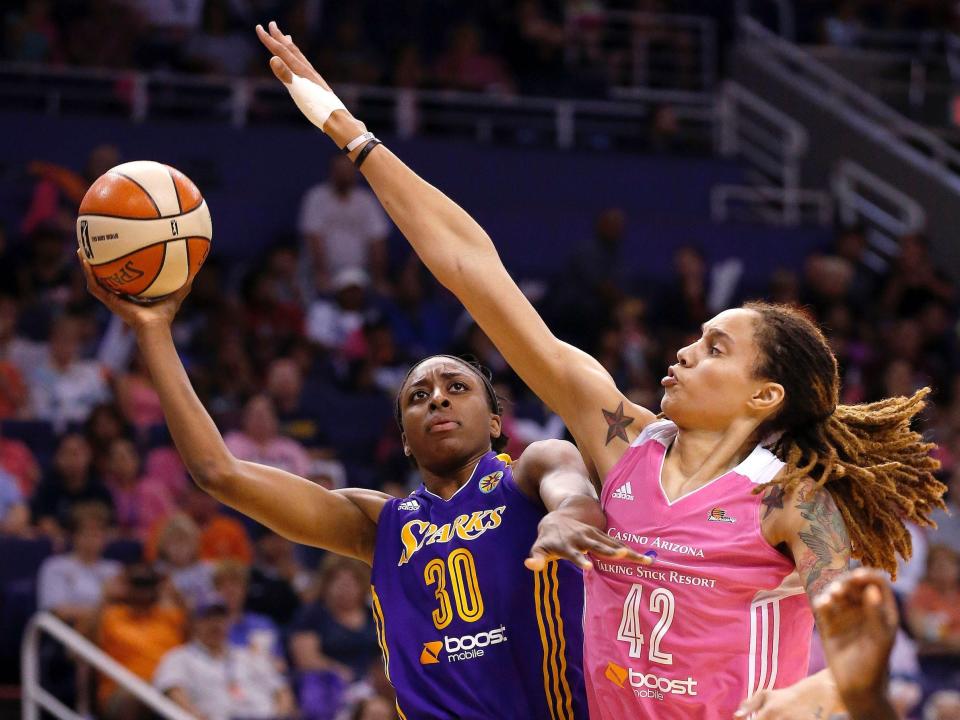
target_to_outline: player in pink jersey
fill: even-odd
[[[270,64],[305,115],[353,159],[396,224],[434,275],[457,296],[521,377],[567,424],[602,491],[610,533],[636,551],[657,555],[654,567],[597,560],[588,576],[584,668],[593,717],[662,720],[731,718],[742,701],[758,720],[827,717],[838,699],[827,672],[803,680],[812,624],[808,601],[847,568],[851,555],[893,572],[897,554],[910,555],[904,517],[923,524],[945,489],[931,474],[936,467],[928,445],[908,427],[910,420],[923,406],[924,393],[857,407],[840,406],[837,363],[820,331],[803,314],[785,307],[757,304],[723,312],[704,325],[702,338],[678,352],[678,362],[664,380],[663,421],[626,398],[597,360],[556,339],[507,273],[486,233],[457,205],[410,170],[351,115],[289,37],[272,24],[260,39],[276,54]]]

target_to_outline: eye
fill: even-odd
[[[418,401],[426,397],[427,395],[426,391],[422,390],[417,390],[410,394],[410,401],[414,402]]]
[[[712,345],[709,349],[709,354],[712,356],[720,355],[722,354],[720,350],[717,345]]]
[[[463,382],[457,381],[451,384],[450,389],[454,390],[459,392],[467,390],[467,386]]]

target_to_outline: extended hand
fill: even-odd
[[[595,556],[617,560],[624,560],[649,565],[653,560],[640,554],[594,527],[569,516],[561,509],[547,514],[540,522],[538,528],[538,536],[525,563],[526,568],[535,571],[542,570],[549,561],[565,559],[575,563],[584,570],[589,570],[593,567],[585,553],[590,553]]]
[[[84,271],[88,291],[136,332],[150,325],[161,325],[170,326],[184,298],[189,294],[191,287],[190,283],[174,293],[150,304],[141,304],[125,299],[103,287],[93,273],[89,264],[78,249],[77,254]]]
[[[887,665],[898,625],[897,609],[892,590],[884,575],[877,571],[860,568],[835,581],[817,599],[814,607],[828,664],[842,697],[884,692],[887,676]]]
[[[773,690],[762,690],[743,702],[734,715],[735,719],[764,720],[828,720],[834,716],[833,711],[838,703],[837,693],[826,673],[817,673],[789,687]]]

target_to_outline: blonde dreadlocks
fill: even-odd
[[[852,555],[868,566],[877,567],[895,575],[897,566],[896,554],[909,559],[912,549],[906,519],[923,526],[932,524],[928,516],[933,509],[944,506],[942,496],[947,488],[933,476],[940,463],[930,455],[935,446],[910,427],[911,420],[923,409],[930,388],[924,388],[910,397],[895,397],[868,404],[838,405],[840,384],[837,362],[821,331],[803,314],[787,306],[755,302],[743,306],[760,314],[755,337],[760,351],[756,375],[780,383],[786,391],[783,408],[760,429],[763,436],[780,433],[770,448],[788,467],[774,482],[787,494],[807,476],[830,492],[842,516],[852,544]]]

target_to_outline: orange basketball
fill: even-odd
[[[116,166],[95,181],[81,201],[77,223],[78,243],[95,274],[105,286],[117,293],[140,299],[151,300],[173,293],[189,282],[196,275],[208,254],[212,237],[212,225],[209,210],[200,192],[191,180],[173,167],[150,161],[135,161]]]

